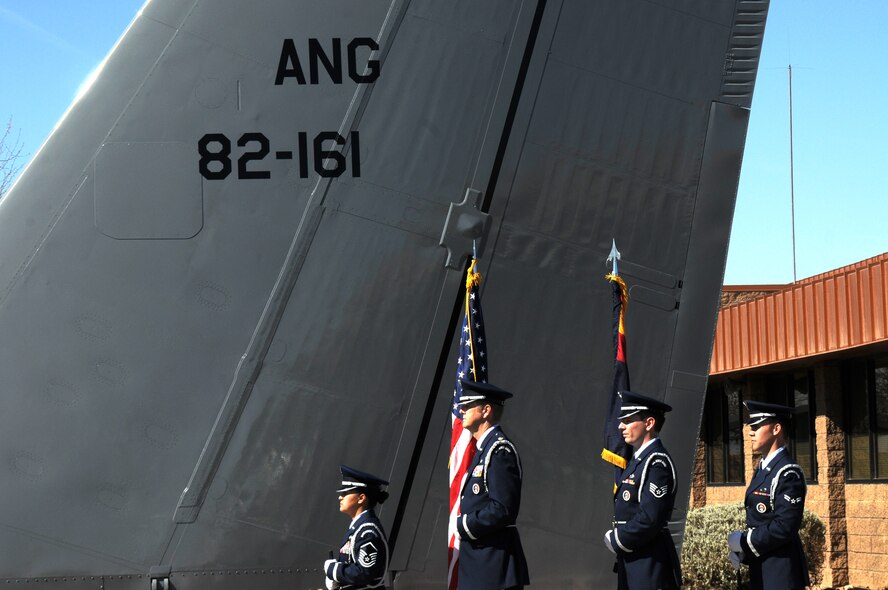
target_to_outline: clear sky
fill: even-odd
[[[888,35],[884,34],[888,15],[888,0],[772,0],[754,95],[725,279],[725,284],[784,283],[793,281],[790,181],[788,64],[792,63],[794,187],[797,278],[802,279],[888,251],[888,85]]]
[[[888,18],[888,0],[772,0],[754,97],[725,278],[727,284],[792,282],[793,276],[790,188],[788,65],[793,65],[793,99],[796,277],[801,279],[888,251],[888,206],[888,106],[888,37],[883,30]],[[78,88],[113,46],[143,4],[142,0],[0,0],[0,122],[12,116],[14,127],[20,131],[26,153],[34,154],[75,96]]]

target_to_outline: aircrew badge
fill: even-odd
[[[480,492],[480,485],[477,483],[476,483],[472,485],[472,490],[474,494],[479,494]]]
[[[631,497],[629,490],[624,490],[622,496],[623,500],[625,501],[629,501]]]
[[[761,502],[756,505],[756,509],[759,513],[763,513],[767,510],[767,506],[763,503],[762,504]]]
[[[483,474],[483,465],[479,465],[474,468],[474,469],[472,473],[472,477],[481,477]]]

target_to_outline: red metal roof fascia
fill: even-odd
[[[789,287],[797,285],[814,283],[819,282],[828,277],[846,273],[865,268],[870,268],[881,265],[882,262],[888,260],[888,252],[842,267],[803,279],[787,285]]]
[[[785,289],[721,309],[718,316],[718,323],[710,367],[710,374],[725,373],[839,351],[888,340],[888,252],[879,256],[791,284]]]
[[[886,309],[882,306],[878,305],[878,301],[884,301],[888,296],[888,273],[884,272],[883,266],[879,265],[872,268],[872,285],[874,302],[872,315],[873,337],[876,340],[888,338],[888,331],[886,331],[887,320]]]

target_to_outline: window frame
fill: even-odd
[[[844,462],[845,479],[846,483],[861,484],[873,483],[884,484],[888,481],[888,473],[878,474],[878,412],[876,406],[876,376],[875,371],[877,362],[888,367],[888,357],[879,356],[852,360],[842,363],[842,399],[844,443],[845,458]],[[853,393],[851,389],[852,373],[855,363],[863,363],[865,372],[865,390],[867,414],[866,419],[868,443],[867,448],[869,463],[869,477],[852,477],[854,456],[851,451],[851,417],[854,406]]]
[[[815,428],[816,412],[815,378],[813,369],[801,369],[789,373],[787,396],[790,408],[797,409],[795,401],[795,381],[803,372],[807,381],[808,411],[808,432],[811,449],[811,461],[810,470],[804,465],[807,483],[817,484],[818,480],[817,446],[816,441],[816,432]],[[793,457],[798,462],[797,444],[796,440],[797,426],[793,426],[793,434],[789,446]]]
[[[818,484],[818,472],[816,434],[816,410],[815,377],[813,368],[799,368],[799,369],[768,374],[765,378],[766,401],[797,409],[795,401],[795,385],[797,378],[803,375],[807,379],[808,413],[807,425],[811,449],[811,466],[802,465],[806,478],[806,484]],[[788,450],[797,463],[799,458],[797,452],[798,444],[795,436],[798,431],[798,423],[794,423],[791,429],[792,436],[788,436],[786,440]],[[783,387],[776,387],[772,384],[780,382]]]
[[[740,460],[739,479],[735,481],[730,479],[730,442],[729,438],[732,431],[730,427],[729,414],[726,410],[728,398],[726,390],[729,380],[716,383],[711,383],[712,387],[707,388],[706,399],[704,403],[703,438],[705,449],[705,473],[707,486],[721,486],[734,487],[740,485],[745,485],[745,453],[743,435],[743,414],[744,386],[741,384],[737,386],[738,399],[737,404],[737,415],[740,421],[739,438],[740,436],[739,455]],[[723,441],[721,445],[711,445],[710,419],[711,407],[709,403],[710,397],[718,396],[719,411],[717,415],[721,420],[721,427],[723,435]],[[722,476],[724,481],[713,481],[713,462],[710,458],[717,448],[721,455],[723,469]]]

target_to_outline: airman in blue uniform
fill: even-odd
[[[331,590],[337,589],[344,590],[384,589],[384,580],[388,568],[389,552],[386,535],[373,507],[389,498],[385,488],[389,482],[341,464],[342,483],[338,491],[340,511],[353,518],[344,537],[337,558],[328,559],[323,566],[326,577],[326,589]]]
[[[463,427],[473,435],[477,445],[477,451],[469,468],[460,499],[460,513],[453,524],[460,537],[458,580],[458,590],[518,590],[529,583],[528,569],[516,524],[521,498],[522,471],[520,459],[516,448],[499,426],[504,402],[513,395],[491,384],[462,381],[463,393],[460,403]]]
[[[634,454],[621,476],[621,481],[616,491],[613,528],[605,533],[605,546],[617,556],[618,589],[623,590],[654,590],[679,588],[681,583],[680,564],[668,526],[676,496],[676,477],[672,460],[658,436],[670,406],[658,400],[628,391],[621,391],[620,429],[627,444],[633,447]]]
[[[741,562],[749,565],[751,590],[789,590],[804,589],[810,582],[805,558],[799,534],[803,514],[806,491],[805,475],[801,467],[795,463],[785,448],[787,433],[793,410],[789,407],[761,402],[744,401],[749,413],[750,436],[754,452],[761,454],[763,458],[754,473],[745,496],[746,530],[733,532],[728,536],[729,558],[736,569]]]

